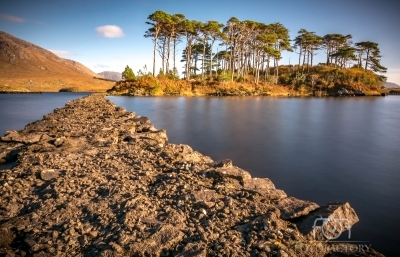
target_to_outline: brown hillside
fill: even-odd
[[[112,87],[112,83],[92,78],[94,77],[101,78],[100,76],[81,64],[75,61],[61,58],[51,52],[33,44],[13,36],[4,32],[0,31],[0,90],[13,91],[13,90],[32,91],[58,91],[63,88],[72,88],[78,91],[104,91]]]

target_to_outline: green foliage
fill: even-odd
[[[169,71],[168,76],[169,80],[170,79],[176,80],[179,79],[179,73],[176,67],[173,68],[173,69]]]
[[[219,71],[217,79],[218,81],[225,82],[231,79],[231,75],[232,75],[230,71],[226,70],[221,70],[223,71]]]
[[[127,65],[125,69],[122,73],[122,78],[126,80],[135,80],[136,78],[134,73],[132,69]]]

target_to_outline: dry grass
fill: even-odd
[[[0,77],[0,91],[20,91],[43,92],[57,92],[61,90],[67,88],[73,91],[90,92],[104,92],[113,86],[115,82],[111,82],[100,80],[85,76],[70,76],[61,75],[57,76],[21,76],[17,78],[4,77]]]

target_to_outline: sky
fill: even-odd
[[[2,0],[0,4],[0,30],[54,52],[61,57],[77,61],[96,72],[109,71],[122,72],[127,64],[136,72],[146,65],[149,72],[152,70],[152,40],[143,36],[149,25],[145,24],[148,16],[159,9],[171,14],[182,13],[189,19],[202,21],[215,20],[224,24],[232,17],[236,17],[240,20],[252,20],[265,23],[279,22],[289,29],[291,38],[294,39],[301,28],[312,31],[321,36],[331,33],[352,34],[353,42],[370,41],[378,43],[382,54],[381,64],[388,68],[388,72],[384,75],[388,77],[388,82],[400,83],[400,1],[390,0],[373,1],[369,0],[292,0],[281,1],[259,0],[205,0],[201,1],[161,0],[49,0]],[[284,52],[280,64],[292,64],[298,61],[297,53]],[[322,50],[315,58],[315,63],[325,62],[325,54]],[[179,52],[177,62],[178,70],[182,71],[181,55]],[[158,56],[156,71],[160,69],[161,60]],[[183,43],[177,47],[181,51],[184,47]]]

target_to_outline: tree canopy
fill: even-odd
[[[153,76],[155,75],[156,53],[157,51],[162,59],[161,70],[163,74],[169,74],[171,69],[176,71],[176,47],[180,44],[184,45],[182,50],[183,74],[188,81],[192,78],[211,79],[223,71],[230,76],[230,80],[242,80],[250,74],[257,84],[260,80],[272,83],[279,83],[281,66],[279,62],[282,58],[282,52],[295,50],[298,55],[298,62],[296,69],[292,68],[291,72],[295,74],[296,84],[301,76],[310,74],[314,65],[314,56],[323,51],[326,55],[326,62],[322,64],[339,69],[358,68],[375,72],[385,72],[386,68],[380,63],[382,57],[377,43],[368,41],[352,43],[352,35],[338,34],[338,33],[322,35],[301,28],[294,39],[289,38],[289,31],[283,24],[276,22],[270,24],[249,20],[242,21],[235,17],[230,18],[225,25],[214,20],[203,22],[186,18],[184,14],[169,14],[163,11],[157,11],[148,16],[147,24],[151,26],[144,34],[153,40]]]
[[[134,80],[136,78],[134,73],[132,69],[127,65],[125,68],[125,69],[122,73],[122,78],[126,80]]]

